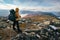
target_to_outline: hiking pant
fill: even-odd
[[[18,21],[14,21],[13,24],[13,29],[15,30],[16,29],[15,26],[17,27],[18,32],[21,32],[20,28],[19,30],[19,25]]]

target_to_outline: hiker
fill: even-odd
[[[22,32],[23,31],[19,29],[19,22],[18,24],[19,19],[21,16],[19,14],[19,9],[17,7],[15,12],[14,9],[11,9],[10,12],[8,19],[12,21],[13,21],[13,29],[16,30],[17,27],[18,32]],[[15,27],[16,25],[16,28]]]
[[[19,14],[19,8],[16,8],[15,11],[15,16],[16,20],[14,21],[13,28],[16,29],[14,28],[15,26],[16,23],[17,25],[18,32],[23,32],[21,31],[23,30],[19,29],[19,25],[18,21],[20,20],[21,16]]]

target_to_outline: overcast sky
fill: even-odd
[[[17,7],[24,10],[28,10],[41,11],[60,11],[60,0],[0,0],[0,9],[15,9]]]

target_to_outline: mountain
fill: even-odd
[[[23,14],[34,14],[45,15],[55,16],[58,17],[59,16],[60,18],[60,12],[47,12],[37,11],[25,10],[20,10],[20,13]],[[9,10],[6,10],[0,9],[0,16],[8,16],[9,14]]]
[[[0,16],[8,16],[9,12],[9,10],[0,10]]]
[[[58,17],[60,17],[60,12],[53,12],[53,14],[54,14]]]
[[[30,10],[26,11],[28,10],[25,10],[21,11],[21,13],[26,14],[26,13],[34,15],[37,14],[41,15],[45,15],[56,16],[56,15],[51,12],[47,12],[37,11],[28,11]]]

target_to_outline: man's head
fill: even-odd
[[[19,10],[19,8],[16,8],[15,11],[18,12]]]

